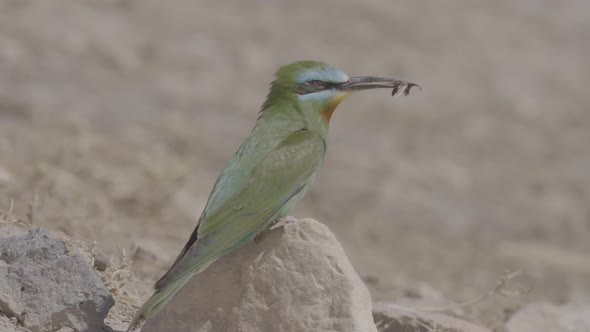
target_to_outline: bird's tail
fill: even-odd
[[[160,311],[179,291],[191,278],[194,274],[188,274],[175,281],[163,288],[155,292],[142,306],[137,312],[129,326],[127,332],[131,331],[144,320],[152,317]]]

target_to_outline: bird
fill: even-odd
[[[218,259],[244,245],[278,222],[293,221],[287,214],[311,186],[323,162],[327,150],[330,121],[337,106],[352,92],[379,88],[392,88],[392,95],[401,94],[407,95],[416,84],[394,79],[370,76],[350,77],[337,68],[322,62],[306,60],[294,62],[280,67],[276,72],[268,94],[260,110],[255,124],[251,132],[227,164],[216,181],[203,211],[192,234],[171,267],[155,284],[155,292],[138,310],[127,331],[131,331],[141,322],[154,316],[173,298],[194,275],[201,272]]]

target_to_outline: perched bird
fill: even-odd
[[[287,215],[288,211],[299,201],[311,184],[323,162],[327,147],[328,131],[331,117],[338,104],[354,91],[378,88],[391,88],[393,96],[403,89],[402,93],[406,95],[415,84],[393,79],[374,77],[349,77],[342,71],[324,63],[313,61],[299,61],[284,66],[278,69],[266,100],[263,104],[254,128],[226,166],[217,180],[195,229],[170,269],[155,285],[155,292],[138,311],[128,331],[132,330],[139,322],[156,314],[194,275],[199,273],[222,256],[242,246]]]

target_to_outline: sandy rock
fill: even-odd
[[[165,331],[239,331],[243,332],[258,331],[377,331],[371,313],[370,294],[351,264],[339,242],[326,226],[314,220],[304,219],[267,232],[262,238],[219,260],[202,273],[194,277],[160,314],[147,321],[142,332]]]
[[[491,330],[452,316],[440,313],[426,312],[387,303],[375,303],[373,306],[373,317],[380,332],[404,332],[408,331],[419,332],[429,332],[433,331],[448,332],[491,332]]]
[[[506,325],[507,332],[535,332],[540,331],[563,332],[573,332],[590,331],[590,306],[581,306],[569,305],[559,306],[547,303],[533,303],[526,306],[513,315]]]
[[[99,253],[94,256],[94,262],[93,266],[96,270],[101,271],[101,272],[106,270],[110,263],[110,258],[102,253]]]
[[[0,220],[0,240],[7,238],[10,238],[16,236],[22,236],[26,234],[31,230],[27,225],[20,224],[22,223],[17,223],[5,221]]]
[[[100,331],[103,326],[103,321],[114,301],[98,275],[77,249],[64,240],[58,239],[45,230],[38,228],[22,236],[17,236],[0,240],[0,308],[4,315],[17,318],[22,325],[33,332],[52,331],[68,328],[74,331]]]
[[[6,315],[5,317],[1,311],[0,313],[0,331],[3,332],[28,332],[30,331],[26,329],[18,324],[18,320],[9,318]]]
[[[102,279],[107,287],[112,290],[111,293],[115,300],[115,305],[111,308],[105,321],[105,331],[126,331],[130,321],[132,320],[137,310],[152,293],[154,280],[150,279],[147,280],[138,278],[130,269],[132,262],[127,256],[120,256],[109,259],[109,264],[104,272],[100,272]]]

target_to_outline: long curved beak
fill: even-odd
[[[337,86],[337,89],[348,92],[372,89],[381,88],[392,88],[392,96],[395,96],[398,92],[402,91],[402,94],[408,95],[412,87],[417,86],[421,91],[421,87],[417,84],[394,79],[368,76],[362,77],[351,77],[349,81],[341,84]]]

